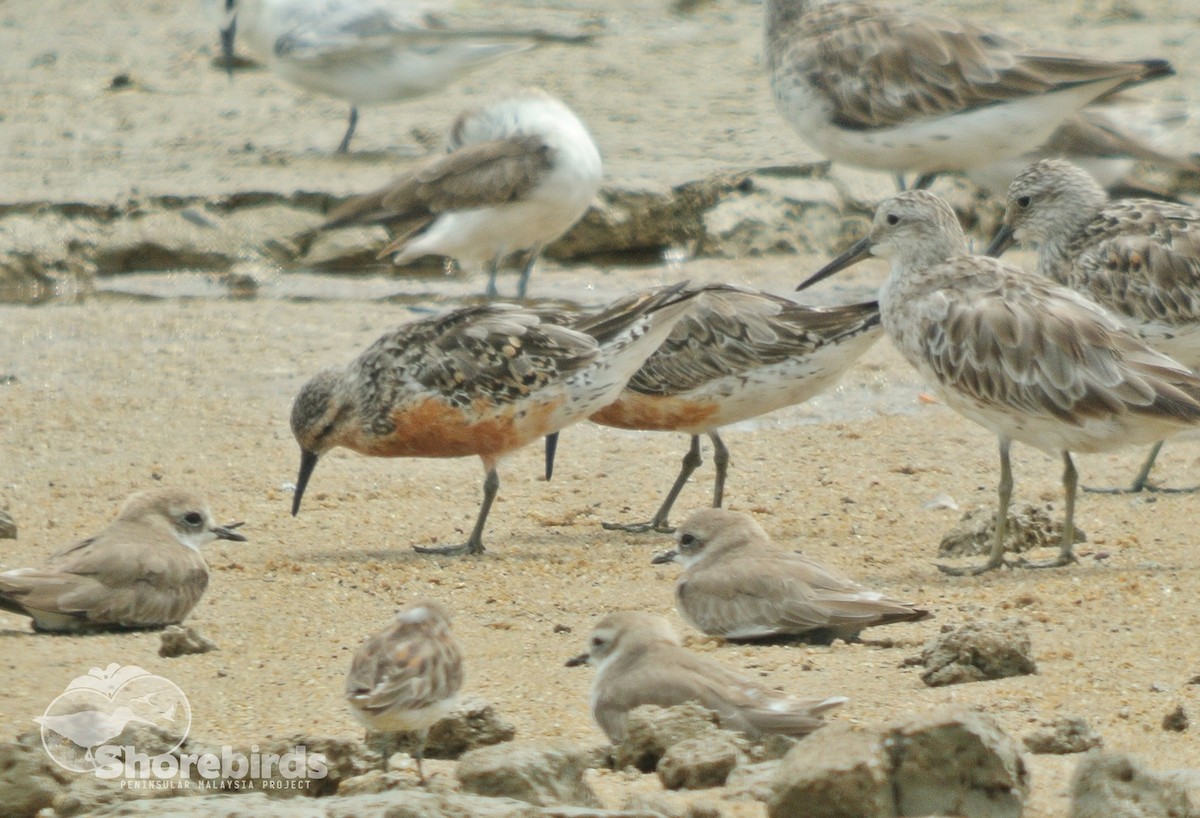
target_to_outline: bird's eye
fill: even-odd
[[[1020,208],[1028,208],[1031,203],[1031,197],[1027,195],[1016,198],[1016,202]]]
[[[591,639],[591,644],[593,648],[598,648],[604,645],[604,638],[597,636]]]
[[[686,546],[691,545],[696,542],[697,538],[693,534],[685,533],[680,536],[679,541],[680,544]]]
[[[886,220],[887,224],[893,226],[899,224],[900,218],[897,214],[891,213],[886,216]]]
[[[193,511],[185,514],[182,519],[188,526],[195,527],[199,527],[203,524],[204,520],[203,516],[197,512]]]

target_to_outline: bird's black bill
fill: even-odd
[[[232,79],[236,61],[234,50],[236,35],[236,16],[230,22],[227,28],[220,29],[220,41],[222,57],[228,76]]]
[[[997,258],[1001,256],[1006,250],[1012,246],[1015,241],[1014,231],[1008,225],[1001,225],[985,251],[985,255]]]
[[[240,521],[223,526],[219,526],[212,529],[213,532],[218,538],[233,541],[242,542],[246,542],[246,537],[233,530],[244,525],[244,521]]]
[[[670,550],[652,557],[651,564],[664,564],[674,562],[678,552],[674,550]]]
[[[320,456],[314,452],[303,450],[302,456],[293,499],[292,510],[292,515],[297,516],[302,498],[308,482]]]
[[[870,255],[872,243],[870,237],[868,236],[857,241],[844,252],[797,286],[796,291],[803,290],[860,261]]]
[[[545,480],[550,481],[552,477],[554,466],[554,462],[559,435],[557,431],[545,437]]]
[[[565,666],[570,667],[574,667],[586,664],[591,656],[587,652],[568,659],[565,663]]]

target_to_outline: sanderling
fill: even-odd
[[[1015,240],[1038,245],[1038,272],[1093,299],[1120,317],[1146,344],[1194,369],[1200,366],[1200,211],[1181,204],[1148,199],[1110,200],[1104,189],[1087,172],[1064,160],[1044,159],[1029,166],[1013,180],[1008,191],[1004,220],[986,253],[1000,256]],[[1148,476],[1162,442],[1156,444],[1130,489],[1134,492],[1149,488]]]
[[[982,573],[1002,565],[1007,514],[1013,486],[1009,454],[1014,439],[1062,457],[1065,516],[1059,556],[1029,567],[1059,566],[1072,562],[1077,474],[1070,453],[1107,451],[1126,445],[1153,442],[1200,422],[1200,378],[1183,365],[1146,345],[1109,311],[1077,292],[993,258],[969,255],[965,236],[951,208],[938,196],[918,189],[890,197],[878,207],[870,234],[799,286],[804,288],[871,254],[891,258],[891,272],[879,294],[884,329],[902,355],[952,409],[998,434],[1001,472],[995,534],[989,559],[980,566],[939,569],[957,575]]]
[[[0,609],[31,617],[33,628],[38,631],[77,632],[112,629],[159,628],[180,622],[196,607],[208,584],[209,572],[199,547],[218,538],[241,542],[246,538],[234,530],[241,523],[217,526],[204,499],[192,493],[173,488],[137,492],[126,499],[115,520],[99,533],[55,554],[42,569],[22,568],[0,573]]]
[[[582,122],[564,103],[537,89],[526,89],[461,113],[448,133],[447,154],[426,162],[373,193],[355,197],[333,211],[323,227],[327,229],[354,224],[382,223],[395,227],[400,235],[380,253],[380,257],[391,256],[398,266],[430,254],[485,265],[489,274],[486,295],[496,297],[496,270],[505,258],[518,253],[524,257],[516,296],[524,299],[534,263],[544,246],[560,237],[583,216],[601,186],[602,166],[599,150]]]
[[[712,506],[721,507],[729,457],[718,428],[802,402],[834,385],[840,377],[882,334],[877,302],[837,307],[811,307],[755,290],[729,285],[700,286],[688,312],[676,324],[670,335],[630,380],[618,400],[591,416],[592,422],[623,429],[690,433],[691,443],[678,476],[660,508],[648,523],[605,524],[605,528],[635,531],[672,531],[667,520],[671,507],[701,459],[699,434],[707,434],[713,443],[716,472]]]
[[[690,515],[675,533],[676,547],[652,559],[654,565],[675,561],[685,566],[675,586],[676,607],[687,622],[705,633],[737,640],[804,635],[821,641],[854,640],[865,627],[926,619],[928,612],[869,589],[810,557],[777,547],[758,523],[747,514],[710,508]]]
[[[664,617],[633,611],[622,611],[607,615],[596,624],[588,640],[588,651],[567,661],[568,667],[589,663],[597,668],[591,687],[591,710],[594,718],[613,743],[624,740],[629,711],[643,705],[669,707],[693,701],[717,713],[723,728],[740,731],[755,739],[766,733],[800,737],[808,734],[823,726],[822,714],[848,701],[844,697],[798,700],[785,697],[705,656],[686,650]]]
[[[357,124],[359,106],[400,101],[438,91],[466,73],[499,58],[524,51],[544,42],[587,42],[590,35],[557,34],[540,30],[513,30],[447,27],[437,16],[452,4],[443,0],[206,0],[212,16],[220,20],[221,44],[227,65],[232,65],[235,40],[240,35],[253,54],[289,83],[350,102],[348,126],[337,153],[346,153]]]
[[[1030,49],[1002,35],[959,19],[920,11],[899,10],[861,0],[815,3],[810,0],[767,0],[765,18],[765,53],[772,89],[782,115],[814,150],[833,161],[900,174],[918,172],[917,187],[925,187],[938,172],[963,169],[1022,154],[1044,142],[1068,116],[1103,94],[1174,73],[1166,60],[1116,62],[1075,55]]]
[[[439,603],[422,600],[399,611],[390,625],[364,642],[356,653],[345,682],[345,696],[355,717],[371,732],[380,733],[382,767],[386,773],[393,737],[398,733],[417,733],[416,763],[419,778],[426,781],[421,765],[429,729],[448,712],[465,678],[462,655],[450,629],[450,615]]]
[[[339,445],[373,457],[481,457],[486,473],[483,502],[469,540],[462,546],[415,549],[421,553],[468,554],[483,552],[482,531],[499,486],[497,460],[524,445],[581,420],[616,399],[628,379],[664,339],[691,299],[682,284],[649,292],[586,333],[561,325],[568,319],[502,302],[466,307],[404,325],[384,335],[348,366],[328,368],[304,384],[292,407],[291,428],[303,452],[291,512],[298,513],[303,493],[320,455]]]

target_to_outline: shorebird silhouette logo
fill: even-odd
[[[182,744],[190,727],[191,717],[190,706],[185,695],[173,682],[136,666],[123,666],[113,663],[103,669],[93,668],[86,675],[75,678],[61,695],[53,701],[42,716],[33,720],[40,725],[43,745],[50,757],[61,766],[76,772],[89,772],[95,769],[94,753],[97,748],[111,744],[129,748],[138,739],[146,740],[145,734],[133,734],[131,727],[142,726],[152,731],[153,746],[139,749],[151,755],[173,752]]]

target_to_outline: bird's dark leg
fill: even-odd
[[[473,530],[467,542],[457,546],[434,547],[414,546],[414,550],[419,553],[455,556],[484,553],[485,549],[482,540],[482,535],[490,509],[498,492],[499,484],[498,472],[492,467],[487,473],[484,483],[484,498]]]
[[[681,470],[663,503],[650,522],[644,523],[621,524],[617,523],[602,523],[604,529],[626,531],[634,533],[644,533],[650,531],[669,533],[675,530],[668,523],[669,512],[691,475],[702,463],[699,435],[692,435],[689,449],[682,461]]]

